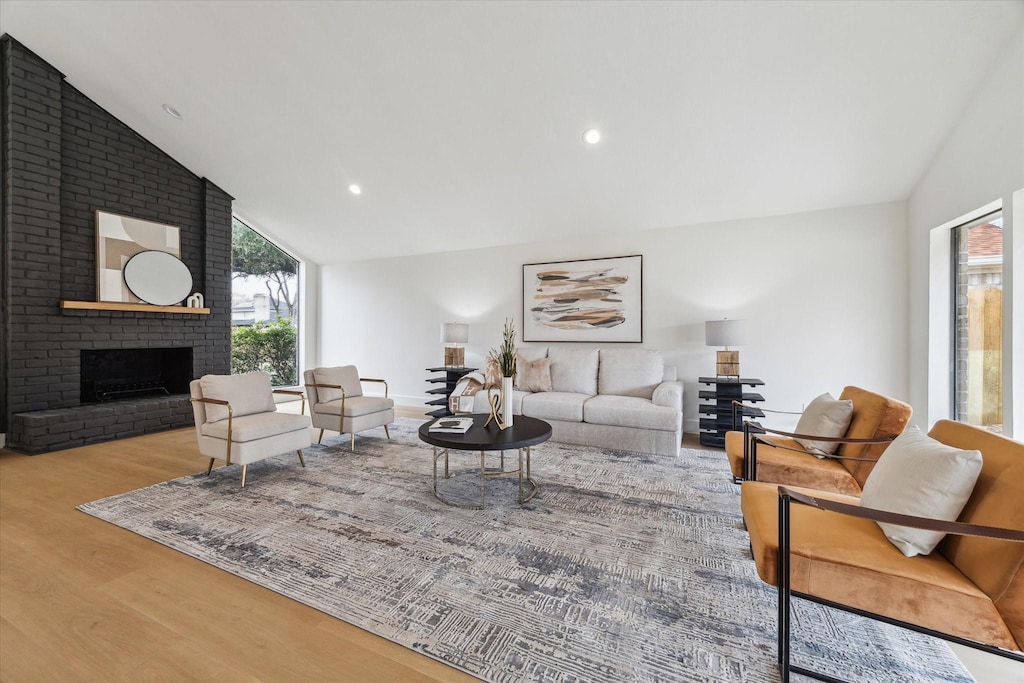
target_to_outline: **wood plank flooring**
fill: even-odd
[[[6,683],[66,681],[212,680],[225,681],[407,681],[412,682],[473,681],[477,679],[206,564],[75,510],[78,504],[204,470],[207,460],[197,453],[194,429],[185,429],[31,457],[0,450],[0,679]]]

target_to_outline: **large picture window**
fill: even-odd
[[[233,216],[232,231],[232,333],[231,372],[235,374],[259,370],[268,372],[275,387],[298,385],[299,313],[299,261],[284,251],[237,218]]]
[[[953,281],[953,407],[954,419],[998,432],[1002,432],[1003,418],[1002,389],[1003,367],[1002,341],[1003,337],[1003,214],[998,211],[952,229]]]

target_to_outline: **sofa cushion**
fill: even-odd
[[[231,419],[231,440],[236,443],[240,443],[258,440],[285,433],[310,428],[310,420],[308,416],[279,412],[266,412],[258,414],[251,414]],[[223,439],[228,439],[228,424],[227,419],[213,423],[206,423],[200,427],[200,432],[205,436]]]
[[[357,396],[355,397],[345,397],[344,404],[345,417],[357,417],[387,410],[394,407],[393,399],[380,396]],[[317,413],[325,414],[340,415],[342,403],[341,398],[333,401],[318,404],[315,409]]]
[[[835,459],[821,459],[803,451],[802,446],[792,439],[778,436],[761,436],[779,447],[759,443],[757,447],[757,480],[764,482],[779,482],[794,486],[800,486],[854,496],[860,496],[861,487],[848,471]],[[726,452],[733,475],[737,478],[745,478],[745,467],[743,443],[743,432],[731,431],[726,433]]]
[[[592,396],[586,394],[556,391],[531,394],[525,394],[522,399],[522,415],[535,418],[574,422],[583,422],[584,403]]]
[[[667,431],[675,431],[680,428],[682,417],[680,410],[656,405],[650,400],[631,396],[599,395],[586,400],[583,407],[583,420],[587,423]]]
[[[601,349],[599,353],[600,361],[598,372],[598,393],[603,394],[634,397],[650,399],[656,387],[664,380],[664,361],[661,353],[652,350],[640,349]]]
[[[940,554],[907,558],[892,545],[873,521],[821,510],[798,504],[791,504],[791,584],[792,589],[886,616],[907,621],[943,632],[1015,650],[1014,641],[993,601]],[[777,586],[778,528],[778,485],[746,481],[742,487],[741,506],[759,576],[767,583]],[[803,489],[808,495],[855,504],[857,499]]]
[[[548,354],[551,364],[552,390],[556,392],[577,393],[592,396],[597,394],[597,382],[599,358],[599,349],[550,348]]]
[[[270,376],[264,372],[251,372],[237,375],[206,375],[200,378],[200,387],[204,398],[223,400],[231,403],[231,416],[235,418],[257,413],[274,412],[276,408],[273,398]],[[228,407],[209,403],[204,403],[207,424],[225,420],[229,417]]]
[[[340,385],[344,390],[344,394],[346,398],[362,396],[362,389],[357,369],[354,365],[324,368],[315,368],[313,374],[317,384]],[[318,403],[327,403],[342,398],[342,390],[330,388],[317,388]]]
[[[960,449],[942,444],[921,433],[917,426],[911,426],[896,438],[879,459],[863,488],[861,504],[866,507],[914,516],[947,521],[955,521],[972,493],[982,466],[981,451]],[[883,523],[878,523],[888,539],[908,557],[929,554],[944,537],[945,533]]]
[[[517,355],[517,360],[515,382],[515,389],[531,392],[543,392],[552,390],[552,385],[550,367],[550,359],[544,358],[533,361],[528,361]]]
[[[795,433],[831,438],[840,438],[846,434],[853,414],[853,400],[836,400],[830,393],[824,393],[811,401],[807,406],[794,429]],[[807,439],[796,439],[808,452],[822,457],[835,453],[840,443]]]

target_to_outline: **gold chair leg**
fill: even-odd
[[[390,435],[388,429],[388,425],[385,424],[384,427],[386,435],[387,438],[390,439]]]
[[[305,467],[303,455],[301,449],[298,449],[297,452],[300,462],[301,465],[304,469]]]
[[[350,451],[354,453],[354,448],[355,436],[354,431],[351,435],[350,446]]]
[[[247,464],[243,464],[242,466],[241,483],[241,488],[244,488],[246,479],[247,469]]]
[[[208,467],[206,472],[207,476],[209,476],[212,470],[215,460],[212,456],[209,460],[209,462]]]
[[[321,427],[318,439],[318,444],[321,444],[323,435],[324,433],[324,429],[322,428]]]

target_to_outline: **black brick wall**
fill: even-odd
[[[1,39],[4,101],[0,109],[2,140],[2,301],[3,331],[0,336],[4,352],[0,430],[8,433],[8,446],[28,452],[41,452],[190,424],[189,402],[178,399],[79,407],[81,349],[193,346],[193,375],[230,372],[230,263],[231,197],[213,183],[197,177],[64,81],[63,76],[8,35]],[[181,227],[181,258],[193,274],[193,290],[204,294],[210,315],[60,310],[61,299],[96,301],[96,256],[95,213],[97,209]],[[69,423],[83,422],[82,429],[54,428],[63,410]]]

